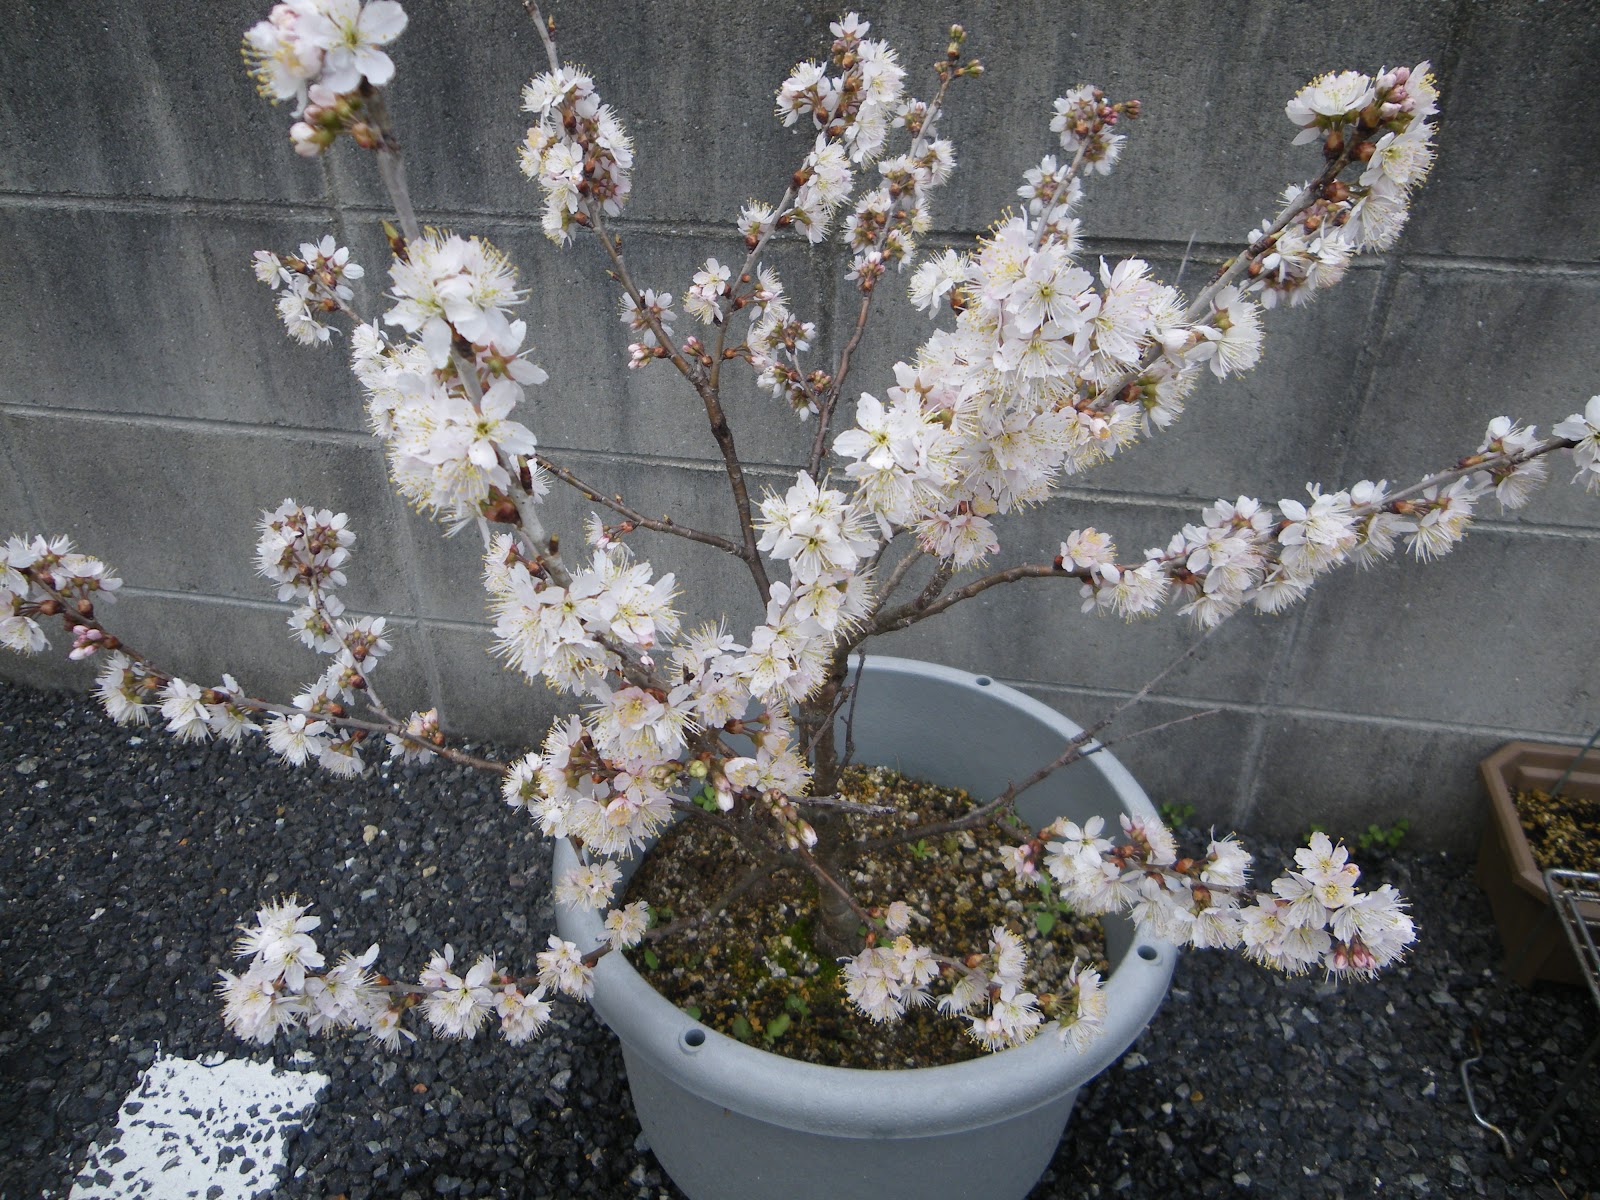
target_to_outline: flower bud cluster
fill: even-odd
[[[878,162],[882,184],[861,196],[842,229],[842,237],[854,252],[848,277],[856,280],[859,291],[869,292],[890,265],[902,270],[915,256],[916,238],[931,228],[932,218],[928,202],[931,190],[947,181],[956,164],[950,141],[931,138],[932,122],[928,122],[907,153]],[[903,109],[895,124],[905,123]]]
[[[620,302],[620,317],[623,323],[638,339],[629,345],[629,366],[634,369],[642,367],[658,357],[664,357],[670,352],[657,335],[657,329],[669,343],[672,335],[672,326],[676,318],[672,293],[646,289],[640,294],[642,303],[637,303],[631,294],[625,293]]]
[[[842,960],[841,978],[848,998],[866,1017],[879,1023],[899,1019],[911,1008],[936,1004],[940,1012],[966,1021],[969,1036],[987,1051],[998,1051],[1030,1041],[1048,1019],[1058,1019],[1060,1038],[1080,1050],[1091,1044],[1104,1020],[1105,1004],[1098,971],[1084,963],[1074,964],[1062,995],[1042,997],[1025,989],[1029,958],[1022,938],[1002,925],[993,928],[987,950],[959,960],[940,957],[905,933],[912,915],[901,901],[887,910],[881,924],[893,940],[880,944],[874,934],[867,949]],[[935,999],[933,985],[943,982],[947,990]]]
[[[258,526],[260,534],[256,550],[258,572],[277,584],[277,598],[281,601],[296,599],[312,601],[319,597],[331,597],[333,588],[342,586],[348,581],[341,568],[349,559],[356,535],[348,527],[348,515],[327,510],[307,510],[291,499],[286,499],[276,511],[264,512]]]
[[[1120,155],[1126,137],[1113,131],[1120,117],[1138,118],[1141,105],[1137,100],[1118,104],[1108,103],[1101,88],[1085,84],[1055,100],[1050,130],[1059,134],[1062,149],[1075,157],[1080,155],[1086,168],[1102,175],[1109,174]]]
[[[74,636],[74,648],[69,657],[82,660],[102,649],[114,650],[117,643],[92,626],[78,621],[92,619],[97,600],[113,601],[123,582],[102,560],[76,552],[69,538],[11,536],[0,548],[0,645],[23,654],[38,653],[50,644],[37,618],[61,615]]]
[[[830,382],[826,373],[821,371],[805,373],[797,357],[810,349],[817,330],[815,324],[801,319],[791,311],[782,281],[770,265],[763,265],[757,270],[756,285],[746,298],[751,308],[750,324],[746,337],[748,358],[757,375],[757,384],[777,399],[787,401],[793,410],[803,418],[817,411],[818,400]]]
[[[268,251],[255,251],[253,258],[256,277],[275,291],[284,288],[277,304],[278,313],[290,336],[305,346],[327,342],[333,330],[322,319],[328,314],[347,309],[353,293],[347,283],[363,278],[364,268],[351,260],[348,248],[338,246],[329,234],[316,243],[302,244],[298,255],[280,256]]]
[[[275,102],[293,101],[298,119],[289,131],[297,154],[316,158],[346,130],[366,149],[382,144],[382,129],[368,118],[365,89],[383,87],[393,79],[394,63],[381,48],[393,41],[405,30],[408,19],[400,3],[390,0],[287,0],[274,5],[267,19],[251,27],[244,36],[243,54],[262,94]]]
[[[345,513],[307,509],[288,499],[275,511],[262,513],[257,551],[258,571],[276,583],[279,600],[302,600],[287,620],[291,630],[303,644],[331,658],[319,678],[292,699],[293,712],[274,712],[264,730],[270,747],[293,766],[313,760],[336,775],[353,776],[365,769],[359,748],[369,735],[365,729],[339,727],[358,695],[371,695],[371,674],[392,647],[386,637],[387,621],[382,617],[348,618],[334,589],[347,582],[343,570],[355,538]],[[427,745],[442,742],[436,712],[412,714],[402,728],[403,734],[386,734],[390,757],[421,762],[433,757]],[[229,678],[227,692],[239,692]]]
[[[523,91],[524,109],[535,116],[537,123],[529,129],[518,153],[523,174],[539,183],[546,196],[543,224],[545,235],[559,244],[570,240],[572,224],[588,224],[585,206],[591,202],[608,215],[619,215],[631,190],[632,142],[616,113],[601,101],[590,75],[578,69],[567,66],[535,77]]]

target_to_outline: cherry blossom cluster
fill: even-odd
[[[381,48],[394,41],[405,29],[409,18],[396,0],[287,0],[274,5],[267,19],[251,27],[244,36],[243,54],[262,93],[275,102],[292,102],[297,119],[289,132],[296,152],[308,158],[320,155],[345,131],[366,148],[377,148],[383,137],[381,124],[370,113],[364,85],[381,89],[394,77],[394,63]]]
[[[420,510],[443,514],[455,528],[487,516],[503,521],[513,516],[509,497],[524,470],[536,481],[535,471],[524,460],[537,447],[533,433],[509,416],[525,398],[525,387],[545,382],[548,374],[525,356],[526,322],[511,319],[511,312],[524,298],[514,270],[502,253],[485,241],[431,230],[403,242],[390,271],[393,303],[383,319],[410,337],[392,344],[375,323],[357,327],[352,339],[352,367],[368,393],[367,410],[372,428],[388,447],[391,472],[399,491]]]
[[[998,224],[978,250],[965,256],[950,252],[924,264],[912,278],[912,304],[931,311],[944,298],[959,313],[955,330],[935,332],[914,363],[897,366],[897,388],[888,390],[899,438],[890,437],[880,402],[863,398],[856,431],[835,443],[884,525],[914,527],[924,549],[962,568],[999,549],[990,517],[1045,499],[1059,474],[1081,471],[1178,416],[1203,367],[1219,378],[1251,369],[1261,357],[1262,329],[1256,295],[1269,307],[1284,297],[1296,304],[1338,279],[1353,252],[1390,245],[1410,195],[1429,166],[1436,95],[1425,65],[1368,76],[1344,74],[1366,82],[1356,91],[1320,79],[1289,104],[1292,120],[1303,109],[1327,126],[1326,151],[1341,166],[1346,157],[1367,163],[1359,182],[1291,188],[1285,213],[1253,237],[1249,266],[1238,283],[1211,290],[1197,310],[1135,258],[1091,272],[1073,261],[1080,230],[1067,213],[1083,194],[1077,174],[1085,166],[1108,173],[1119,154],[1123,135],[1109,132],[1118,114],[1137,115],[1136,103],[1109,104],[1099,89],[1085,86],[1057,100],[1052,127],[1074,159],[1065,170],[1053,155],[1028,172],[1020,192],[1028,211]]]
[[[819,412],[833,380],[827,371],[801,367],[798,356],[810,348],[816,326],[793,312],[779,276],[769,263],[756,266],[757,256],[776,230],[798,226],[814,244],[823,240],[834,217],[854,189],[856,168],[876,162],[881,182],[861,196],[840,233],[854,253],[848,276],[869,293],[890,264],[903,269],[915,252],[915,238],[931,225],[928,192],[948,178],[955,165],[951,143],[936,136],[939,104],[903,99],[904,71],[886,43],[868,38],[869,24],[852,13],[830,26],[834,39],[828,64],[798,63],[778,92],[777,112],[787,126],[808,118],[817,138],[778,206],[751,200],[736,220],[751,256],[742,273],[712,257],[704,262],[684,292],[684,310],[707,325],[723,326],[736,311],[749,307],[746,341],[732,352],[750,362],[761,387],[805,417]],[[667,357],[671,295],[660,305],[631,293],[622,310],[623,322],[642,336],[629,346],[632,367]],[[981,74],[981,63],[961,61],[964,32],[956,25],[941,76],[946,84],[960,74]],[[905,152],[881,160],[892,128],[905,128],[913,139]],[[711,363],[698,339],[689,339],[683,350]]]
[[[991,1052],[1020,1045],[1032,1039],[1047,1020],[1057,1021],[1059,1038],[1081,1052],[1093,1042],[1103,1024],[1106,1009],[1101,977],[1095,968],[1079,961],[1072,966],[1062,994],[1042,996],[1026,990],[1027,953],[1022,937],[1001,925],[993,928],[986,952],[972,954],[959,961],[939,956],[927,947],[916,944],[907,932],[911,915],[903,902],[894,903],[881,921],[892,942],[872,945],[843,963],[842,978],[848,999],[866,1016],[879,1023],[900,1018],[910,1008],[936,1004],[939,1012],[967,1021],[967,1033],[978,1045]],[[940,981],[949,987],[936,1001],[931,986]]]
[[[282,256],[263,250],[254,253],[254,268],[257,278],[274,290],[284,289],[277,303],[278,313],[290,336],[300,344],[311,345],[328,341],[333,330],[323,319],[330,313],[346,311],[354,293],[348,284],[364,277],[364,268],[351,260],[348,248],[338,246],[332,235],[325,235],[319,242],[302,244],[297,255]]]
[[[1600,395],[1588,399],[1584,412],[1574,414],[1556,425],[1553,431],[1556,437],[1570,440],[1574,443],[1573,456],[1578,468],[1573,482],[1581,480],[1588,492],[1600,493]]]
[[[1352,561],[1368,567],[1390,556],[1401,545],[1422,562],[1448,554],[1466,535],[1477,505],[1492,496],[1505,511],[1522,507],[1549,473],[1536,429],[1502,416],[1492,419],[1476,452],[1461,460],[1454,480],[1420,483],[1402,493],[1391,491],[1387,481],[1362,480],[1348,490],[1328,491],[1308,483],[1308,500],[1282,499],[1275,510],[1250,497],[1219,501],[1203,510],[1200,523],[1185,525],[1164,548],[1149,549],[1142,563],[1117,565],[1115,544],[1095,529],[1074,530],[1062,544],[1055,565],[1082,578],[1083,610],[1106,609],[1127,618],[1150,615],[1174,599],[1201,627],[1213,627],[1247,604],[1267,613],[1280,611],[1303,598],[1319,576]],[[1556,438],[1579,442],[1573,453],[1582,461],[1585,418],[1577,413],[1555,427]]]
[[[899,113],[905,73],[894,50],[884,41],[868,38],[869,24],[853,12],[829,26],[834,37],[828,63],[806,62],[797,65],[777,92],[776,111],[787,127],[809,117],[817,142],[797,173],[794,206],[784,215],[814,243],[823,240],[832,217],[853,188],[853,167],[875,162],[884,150],[890,129]],[[829,75],[830,65],[840,73]]]
[[[102,656],[95,689],[97,699],[117,724],[145,725],[157,713],[165,721],[167,731],[181,741],[203,740],[214,735],[233,742],[254,726],[241,703],[242,693],[231,676],[225,675],[219,687],[205,688],[152,671],[143,661],[124,652],[121,641],[102,626],[95,609],[98,601],[112,602],[123,582],[104,561],[75,552],[69,539],[11,537],[0,553],[0,632],[0,644],[23,653],[36,653],[49,645],[37,618],[59,616],[73,637],[72,660]]]
[[[1202,948],[1240,948],[1255,961],[1294,975],[1319,966],[1330,976],[1366,978],[1402,957],[1416,932],[1399,894],[1388,884],[1366,893],[1355,888],[1361,874],[1344,849],[1319,831],[1294,856],[1297,867],[1273,880],[1267,892],[1254,892],[1245,885],[1253,858],[1231,837],[1211,840],[1204,856],[1181,856],[1171,831],[1158,821],[1121,817],[1125,840],[1117,844],[1105,836],[1105,821],[1096,815],[1081,824],[1061,818],[1023,844],[1007,850],[1008,864],[1019,881],[1052,896],[1052,888],[1077,911],[1093,914],[1124,912],[1161,940]]]
[[[1322,139],[1325,154],[1332,160],[1366,164],[1355,185],[1334,179],[1285,228],[1263,225],[1252,244],[1266,251],[1250,265],[1251,285],[1269,309],[1281,300],[1298,305],[1341,277],[1351,256],[1360,251],[1388,249],[1397,238],[1407,219],[1409,196],[1426,178],[1434,159],[1432,119],[1437,112],[1438,93],[1426,61],[1412,68],[1385,69],[1373,77],[1352,70],[1322,76],[1305,87],[1285,106],[1288,119],[1301,128],[1296,144]],[[1284,198],[1292,204],[1303,189],[1290,188]]]
[[[558,244],[571,239],[571,226],[587,224],[586,203],[593,202],[607,215],[619,215],[631,190],[632,142],[615,112],[600,100],[589,74],[568,66],[536,76],[523,91],[524,108],[537,118],[518,151],[522,173],[539,184],[546,196],[542,230]]]
[[[404,1024],[406,1013],[415,1007],[438,1036],[473,1039],[493,1019],[508,1042],[519,1045],[538,1035],[550,1021],[555,992],[585,1000],[592,992],[592,971],[572,943],[551,936],[548,949],[536,955],[537,975],[524,979],[502,969],[492,956],[482,956],[468,968],[457,967],[452,945],[433,955],[415,984],[398,984],[372,970],[380,949],[375,943],[359,956],[344,953],[335,966],[320,972],[327,962],[312,934],[322,924],[296,896],[260,908],[254,925],[245,927],[234,953],[248,964],[241,974],[222,970],[218,987],[226,1026],[241,1038],[266,1045],[283,1031],[302,1025],[312,1035],[357,1030],[389,1050],[416,1036]]]
[[[776,208],[754,201],[741,212],[738,223],[753,256],[775,228],[797,223],[813,243],[823,240],[833,216],[855,186],[850,165],[875,162],[886,147],[889,127],[904,128],[913,138],[906,151],[877,162],[880,183],[862,194],[842,227],[841,238],[853,251],[848,276],[863,293],[870,293],[889,265],[903,270],[915,254],[915,238],[930,228],[929,192],[948,179],[956,163],[950,141],[937,137],[939,101],[902,100],[904,73],[885,44],[864,38],[870,25],[852,13],[830,27],[835,37],[831,61],[846,73],[832,78],[817,63],[799,63],[778,93],[778,113],[788,125],[809,114],[819,139],[795,177],[792,206]],[[757,373],[758,384],[804,417],[818,412],[833,380],[825,370],[804,371],[796,355],[809,348],[815,326],[792,315],[774,272],[763,266],[759,286],[748,299],[755,306],[744,353]],[[958,75],[978,75],[983,68],[976,61],[961,62],[965,31],[954,25],[941,78],[945,86]],[[860,104],[853,106],[853,93],[860,92]]]

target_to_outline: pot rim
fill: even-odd
[[[879,1070],[824,1066],[795,1060],[739,1042],[697,1022],[654,990],[621,954],[609,953],[596,964],[593,1006],[631,1053],[643,1056],[685,1088],[708,1101],[759,1120],[823,1135],[868,1138],[922,1137],[968,1130],[1025,1113],[1069,1094],[1117,1060],[1149,1022],[1165,996],[1176,960],[1176,948],[1136,929],[1105,982],[1107,1018],[1097,1039],[1082,1052],[1060,1041],[1052,1024],[1025,1045],[960,1063],[924,1068]],[[1081,728],[1051,708],[1013,688],[954,668],[890,656],[867,656],[867,669],[955,686],[1016,709],[1066,740],[1079,735]],[[1157,818],[1156,810],[1130,773],[1103,750],[1083,761],[1109,783],[1130,815]],[[584,953],[603,943],[603,921],[597,911],[558,910],[562,930]],[[577,863],[571,847],[564,840],[556,842],[555,876]]]

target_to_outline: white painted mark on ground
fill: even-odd
[[[72,1200],[245,1200],[274,1185],[288,1134],[301,1125],[330,1079],[316,1072],[278,1072],[272,1065],[218,1058],[215,1065],[159,1054],[120,1108],[116,1140],[93,1148],[69,1195]]]

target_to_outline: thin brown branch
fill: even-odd
[[[877,591],[878,608],[881,608],[891,594],[897,589],[914,566],[927,552],[919,545],[913,547],[902,559],[898,561],[881,587]]]
[[[1359,513],[1370,511],[1372,507],[1382,507],[1392,511],[1396,504],[1422,494],[1430,488],[1441,487],[1463,477],[1480,472],[1490,472],[1499,467],[1516,466],[1561,449],[1572,449],[1577,443],[1571,439],[1551,437],[1522,452],[1513,451],[1490,455],[1475,455],[1463,460],[1455,467],[1432,475],[1386,497],[1383,505],[1354,509]]]
[[[821,462],[826,453],[826,443],[834,410],[841,392],[844,379],[849,370],[854,352],[863,338],[873,298],[877,291],[877,287],[864,291],[852,333],[841,353],[835,374],[819,406],[818,421],[806,471],[815,481],[818,477]]]
[[[871,633],[884,633],[906,628],[997,585],[1027,578],[1066,576],[1070,574],[1050,564],[1024,564],[983,577],[940,598],[937,592],[929,599],[924,599],[927,589],[913,601],[878,616],[871,626]]]
[[[873,919],[870,914],[855,898],[846,887],[824,868],[808,850],[800,848],[795,851],[796,857],[820,882],[842,899],[845,903],[863,922],[872,923]]]
[[[1089,735],[1087,731],[1072,740],[1068,750],[1019,784],[1011,784],[1004,792],[964,816],[914,827],[896,834],[859,842],[846,848],[849,855],[855,856],[981,826],[1000,817],[1022,793],[1063,767],[1147,735],[1165,731],[1182,724],[1220,714],[1221,708],[1212,708],[1147,727],[1106,742],[1088,745]]]
[[[850,699],[845,728],[845,745],[840,767],[847,767],[854,755],[854,742],[853,733],[856,708],[865,662],[865,651],[857,654],[857,666],[854,680],[850,688]]]
[[[844,811],[849,814],[870,815],[887,815],[898,811],[895,806],[872,804],[847,800],[836,796],[820,797],[803,796],[791,798],[792,803],[798,806]]]
[[[756,863],[734,884],[702,911],[691,917],[681,918],[649,930],[644,937],[649,941],[658,941],[695,928],[713,919],[741,897],[755,888],[774,874],[775,869],[769,860],[763,860]]]
[[[545,18],[535,0],[524,0],[524,7],[536,24],[546,55],[550,70],[554,72],[560,70],[560,60],[554,41],[554,22]]]
[[[289,716],[304,715],[337,728],[391,735],[457,763],[502,775],[509,769],[506,764],[476,756],[452,747],[437,744],[406,732],[402,723],[394,721],[383,723],[321,713],[307,713],[300,709],[252,697],[230,696],[228,701],[241,708]],[[146,670],[152,679],[167,682],[180,677],[159,668],[150,659],[116,636],[92,613],[81,613],[74,603],[60,593],[32,567],[23,572],[33,584],[57,602],[62,608],[61,615],[70,633],[73,626],[82,626],[97,631],[110,641],[106,648],[120,653]]]
[[[614,276],[627,292],[661,348],[667,351],[667,357],[702,398],[714,436],[722,453],[738,513],[744,548],[739,556],[746,561],[764,604],[770,598],[770,584],[756,544],[748,490],[732,435],[715,390],[699,366],[689,361],[645,303],[642,292],[633,281],[622,255],[620,240],[608,231],[599,205],[585,198],[584,214],[611,262]],[[560,70],[560,56],[554,41],[553,24],[545,18],[535,0],[524,0],[524,7],[537,27],[551,71]]]
[[[1297,197],[1282,209],[1273,223],[1242,252],[1225,262],[1213,279],[1186,308],[1182,318],[1183,322],[1194,322],[1208,315],[1211,301],[1224,288],[1235,282],[1248,271],[1252,263],[1269,253],[1273,244],[1269,239],[1287,227],[1292,220],[1316,202],[1326,185],[1332,182],[1352,161],[1348,150],[1326,164],[1321,173],[1300,192]],[[1137,365],[1116,377],[1095,395],[1089,407],[1093,410],[1103,410],[1115,403],[1126,387],[1146,371],[1164,352],[1158,343],[1148,350]]]
[[[1062,754],[1018,784],[1013,782],[1000,794],[963,817],[916,828],[888,837],[859,842],[851,849],[854,854],[878,848],[981,825],[1007,809],[1017,796],[1062,767],[1086,755],[1085,747],[1120,715],[1144,700],[1158,683],[1194,656],[1220,626],[1220,622],[1192,643],[1179,655],[1166,664],[1135,693],[1094,724],[1073,737]],[[1142,731],[1146,733],[1188,720],[1193,716]]]
[[[574,473],[556,464],[544,455],[536,455],[535,460],[539,466],[580,493],[589,501],[600,504],[624,517],[628,522],[637,527],[674,535],[715,547],[742,559],[746,556],[744,549],[730,539],[676,523],[668,515],[657,519],[647,517],[625,503],[620,495],[607,496],[577,477]]]
[[[334,727],[389,734],[453,762],[504,776],[509,769],[507,764],[475,756],[448,746],[437,745],[427,740],[406,733],[403,728],[346,717],[336,717],[323,714],[307,714],[298,708],[249,698],[239,698],[234,701],[241,707],[288,716],[307,715]]]
[[[770,584],[757,545],[748,488],[732,432],[716,391],[698,368],[692,368],[678,351],[672,350],[669,356],[695,388],[702,400],[712,432],[721,453],[738,514],[745,549],[744,558],[756,584],[763,604],[770,600]],[[612,263],[617,277],[641,311],[647,311],[641,293],[632,280],[615,240],[606,228],[598,206],[589,203],[586,208],[593,228]],[[656,333],[663,346],[670,345],[662,331]],[[649,317],[653,332],[660,328],[653,317]]]
[[[1143,684],[1140,689],[1079,735],[1080,744],[1089,740],[1109,726],[1116,718],[1145,699],[1157,684],[1196,655],[1200,650],[1230,617],[1226,616],[1206,630],[1180,654],[1171,660]]]
[[[740,298],[739,289],[754,268],[758,256],[766,246],[777,227],[775,218],[772,227],[763,232],[754,245],[749,249],[744,262],[739,271],[733,278],[730,286],[729,310],[719,324],[709,377],[709,386],[720,395],[720,374],[722,363],[729,357],[725,354],[727,330],[735,308],[739,305]],[[796,189],[791,185],[783,194],[775,210],[777,217],[783,216],[789,210]],[[755,289],[753,283],[746,295],[753,293]]]

